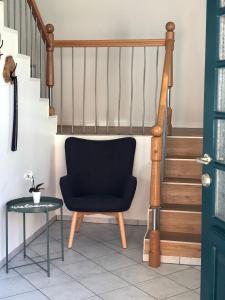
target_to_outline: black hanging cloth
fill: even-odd
[[[17,149],[18,131],[18,89],[17,80],[17,76],[15,76],[11,75],[12,85],[13,83],[14,89],[14,93],[13,110],[13,123],[12,138],[11,149],[12,151],[16,151]]]

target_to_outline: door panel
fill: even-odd
[[[204,166],[203,172],[209,175],[211,179],[211,184],[207,187],[203,187],[202,241],[202,261],[201,284],[201,300],[225,300],[225,0],[207,0],[207,23],[206,46],[205,84],[204,122],[204,142],[203,149],[212,159],[210,163]]]
[[[215,299],[218,300],[223,300],[224,298],[224,287],[225,269],[225,253],[218,250],[213,250],[216,252],[215,255],[215,288]]]
[[[225,58],[225,14],[224,14],[219,17],[220,28],[219,29],[220,33],[219,46],[219,58],[220,60],[224,60]]]
[[[224,163],[225,161],[225,150],[224,152],[225,146],[225,120],[221,119],[215,121],[216,125],[217,136],[216,145],[216,160],[222,163]]]
[[[216,170],[216,176],[215,181],[216,179],[215,197],[215,217],[219,218],[220,220],[225,221],[225,171],[220,170]]]
[[[225,68],[219,68],[217,72],[218,74],[218,84],[217,101],[217,110],[220,112],[225,112]]]

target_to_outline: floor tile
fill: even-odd
[[[30,244],[31,245],[33,245],[42,243],[46,243],[47,237],[46,238],[46,233],[44,233],[42,234],[33,240]],[[49,239],[50,243],[53,241],[55,241],[55,238],[54,240],[51,236]]]
[[[159,300],[174,296],[185,292],[188,291],[186,288],[169,279],[165,277],[160,277],[162,278],[158,278],[141,283],[135,285],[139,288],[145,292],[151,295]]]
[[[80,233],[77,234],[75,234],[74,239],[75,243],[81,246],[83,246],[91,244],[100,243],[94,239],[93,239],[90,237]],[[66,240],[68,240],[68,237],[66,237]]]
[[[73,279],[63,272],[55,268],[56,269],[52,269],[51,272],[50,277],[47,277],[47,276],[46,272],[42,271],[37,272],[23,275],[23,276],[37,288],[39,289],[47,287],[54,285],[63,284],[61,283],[66,282],[73,281],[71,280]]]
[[[156,299],[154,298],[149,295],[145,293],[133,286],[129,286],[127,287],[103,294],[101,294],[102,299],[107,300],[135,300],[133,299],[140,300],[152,300]]]
[[[40,256],[36,256],[38,257],[34,257],[32,262],[30,259],[25,259],[25,260],[20,262],[20,265],[26,265],[24,266],[18,267],[15,269],[18,274],[24,275],[33,273],[42,271],[41,267],[45,269],[47,269],[47,262],[40,262],[46,260],[46,257]],[[52,270],[57,267],[51,263],[53,262],[50,262],[50,270]],[[38,263],[39,261],[39,266],[38,264],[34,264],[33,261],[34,261]],[[28,264],[31,263],[33,264]]]
[[[90,231],[85,234],[93,239],[97,241],[105,242],[117,239],[121,238],[120,237],[119,228],[115,228],[118,230],[104,229],[103,229],[96,231]],[[102,224],[99,224],[99,226],[102,226]],[[82,234],[82,228],[80,234]]]
[[[16,271],[20,274],[28,274],[36,272],[38,272],[42,269],[37,265],[33,264],[31,265],[24,266],[22,267],[16,268]],[[33,262],[30,260],[25,260],[27,261],[23,263],[26,264],[30,262],[31,263]]]
[[[90,237],[84,236],[80,236],[78,237],[77,235],[77,238],[74,238],[73,247],[72,247],[75,251],[80,248],[88,248],[98,245],[99,243],[98,241],[88,238]]]
[[[117,240],[114,240],[107,242],[104,243],[106,246],[111,248],[117,251],[121,251],[122,252],[127,251],[125,250],[121,247],[121,243],[119,239],[115,239]],[[127,239],[127,244],[128,250],[132,249],[136,249],[140,247],[141,244],[140,241],[135,240],[131,239]],[[142,242],[143,244],[143,241]]]
[[[98,294],[104,293],[110,291],[124,287],[129,285],[129,284],[118,277],[108,272],[100,274],[87,278],[81,280],[81,283],[89,289],[95,293]]]
[[[107,270],[115,270],[122,267],[125,267],[136,264],[137,263],[130,259],[125,256],[118,253],[114,253],[116,254],[104,256],[94,259],[95,262],[99,264]]]
[[[143,248],[139,248],[135,249],[127,249],[122,252],[121,250],[120,253],[126,256],[131,259],[136,261],[138,263],[142,263],[143,259]]]
[[[46,273],[37,266],[34,265],[22,267],[15,270],[10,270],[8,276],[5,272],[5,268],[0,268],[0,299],[6,299],[19,300],[72,299],[93,300],[106,299],[125,300],[129,299],[136,300],[146,299],[185,300],[199,300],[200,267],[196,266],[192,267],[185,265],[163,264],[158,268],[150,268],[146,262],[142,263],[142,252],[143,238],[146,231],[146,226],[138,226],[126,225],[126,230],[128,245],[128,249],[121,249],[119,230],[118,225],[110,224],[105,224],[83,223],[81,227],[81,232],[75,235],[73,249],[67,249],[67,243],[71,221],[65,221],[63,225],[65,253],[65,261],[63,262],[59,259],[51,262],[51,276],[49,279]],[[46,236],[44,232],[28,246],[27,251],[29,256],[36,260],[42,260],[46,258]],[[51,239],[50,246],[51,258],[61,255],[60,232],[60,222],[56,221],[50,228],[50,235]],[[23,258],[22,250],[10,263],[11,266],[23,264],[30,261]],[[41,265],[46,268],[46,262]],[[22,274],[26,279],[21,276]]]
[[[151,268],[155,271],[162,275],[168,275],[172,273],[187,269],[190,267],[185,265],[169,264],[164,264],[166,263],[162,264],[161,265],[159,268]],[[147,263],[144,264],[150,268]]]
[[[24,255],[23,251],[21,251],[9,261],[9,266],[13,267],[19,265],[24,264],[26,260],[29,261],[29,259],[27,258],[24,259]],[[29,246],[28,246],[26,250],[27,255],[31,257],[32,258],[34,258],[38,256],[38,254],[30,249]]]
[[[65,283],[49,287],[41,290],[43,293],[51,299],[54,300],[66,300],[70,299],[77,300],[83,299],[89,297],[93,295],[93,293],[80,284],[74,281],[73,282]]]
[[[65,273],[69,275],[75,279],[80,279],[92,276],[105,272],[105,270],[93,262],[88,260],[84,261],[82,261],[74,264],[66,265],[59,268],[65,272]]]
[[[5,267],[2,267],[0,270],[0,280],[7,279],[15,276],[19,276],[18,275],[14,270],[9,270],[9,271],[7,274],[6,271]]]
[[[98,232],[100,233],[104,231],[105,232],[111,231],[113,232],[117,232],[119,233],[118,225],[117,224],[101,223],[93,223],[84,222],[81,226],[81,231],[85,234],[89,234]]]
[[[46,243],[42,243],[38,244],[32,244],[28,247],[36,253],[40,255],[46,255],[47,252]],[[61,243],[58,243],[60,242],[54,240],[50,242],[50,255],[57,253],[60,253],[61,251]]]
[[[195,289],[200,287],[200,271],[194,268],[191,268],[178,272],[168,275],[168,279],[169,278],[176,281],[177,283],[181,284],[186,287],[190,289]]]
[[[71,250],[66,250],[64,253],[64,261],[60,260],[62,259],[53,260],[52,263],[53,264],[56,266],[63,266],[75,263],[86,260],[86,258],[75,251]]]
[[[143,241],[145,235],[147,230],[147,227],[145,226],[133,226],[131,225],[126,227],[126,235],[128,239],[132,240],[136,240]]]
[[[171,300],[200,300],[200,295],[197,294],[193,292],[189,292],[179,295],[169,298]]]
[[[146,281],[160,276],[160,275],[149,268],[149,269],[144,266],[137,264],[138,265],[127,266],[129,267],[122,268],[112,271],[114,274],[127,281],[133,284],[136,283]]]
[[[0,280],[0,298],[8,297],[11,296],[27,292],[35,290],[34,289],[34,287],[24,279],[22,277],[18,276],[16,276],[6,279]]]
[[[2,299],[9,300],[32,300],[30,299],[35,300],[47,300],[48,298],[40,292],[38,291],[32,291],[34,292],[29,292],[13,296],[13,297],[8,298],[4,298]]]
[[[111,255],[111,254],[115,253],[115,250],[113,250],[105,246],[101,243],[97,243],[89,247],[85,246],[80,247],[80,246],[78,243],[77,245],[75,249],[76,249],[76,251],[91,259],[94,258],[96,258],[107,255]]]
[[[86,300],[101,300],[102,298],[97,297],[99,296],[93,296],[91,297],[83,299]]]

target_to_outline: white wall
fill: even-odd
[[[130,209],[125,214],[125,218],[133,224],[137,223],[142,224],[146,223],[148,206],[149,206],[150,178],[151,163],[150,158],[151,144],[150,146],[151,139],[150,137],[142,136],[135,136],[136,142],[136,151],[134,165],[133,174],[137,177],[138,183],[136,193]],[[68,136],[62,135],[57,135],[55,139],[55,162],[56,170],[55,168],[56,176],[56,195],[61,198],[61,192],[59,186],[59,181],[60,177],[67,174],[66,170],[64,146],[65,140]],[[118,138],[118,136],[78,136],[81,138],[101,140]],[[72,214],[65,208],[63,213],[66,215]],[[96,216],[88,218],[91,219],[96,218]],[[102,214],[100,217],[103,218]]]
[[[187,1],[183,0],[143,0],[139,1],[135,0],[94,0],[90,1],[80,0],[69,0],[63,1],[47,0],[36,0],[46,23],[53,23],[55,27],[55,37],[58,39],[102,39],[125,38],[155,38],[164,37],[164,26],[167,21],[174,21],[176,24],[176,40],[174,58],[174,85],[172,105],[174,109],[173,121],[174,126],[197,127],[202,127],[203,103],[204,63],[206,0],[191,0]]]
[[[0,61],[0,74],[2,74],[5,58],[9,54],[13,55],[17,65],[16,75],[18,76],[19,125],[18,134],[18,150],[12,153],[10,149],[11,144],[13,95],[13,90],[11,85],[4,82],[2,75],[0,77],[0,102],[1,106],[0,113],[0,262],[5,256],[5,206],[6,202],[12,199],[29,195],[28,190],[30,185],[24,182],[23,175],[26,170],[33,170],[36,181],[45,183],[45,194],[54,195],[55,191],[54,168],[54,138],[56,130],[56,118],[49,119],[48,114],[48,103],[47,99],[40,100],[40,84],[38,79],[30,79],[29,75],[30,71],[30,61],[29,57],[18,55],[17,50],[18,41],[16,32],[12,30],[3,27],[3,3],[0,1],[0,31],[4,44],[2,51],[3,55]],[[9,236],[10,238],[9,251],[13,250],[22,243],[22,219],[21,215],[10,213],[9,224]],[[43,225],[45,221],[45,217],[40,215],[30,215],[27,219],[27,237],[29,237]]]

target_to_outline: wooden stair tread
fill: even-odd
[[[201,185],[201,179],[197,179],[185,178],[164,178],[163,183],[167,183],[180,184],[196,184]]]
[[[177,211],[194,212],[201,212],[202,210],[202,209],[201,205],[193,205],[189,204],[191,205],[181,204],[175,204],[165,203],[163,204],[162,205],[161,210],[166,211],[164,210],[173,211]]]
[[[199,234],[183,233],[171,232],[167,232],[164,231],[160,232],[161,241],[173,241],[177,242],[192,243],[201,243],[201,235]]]

